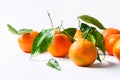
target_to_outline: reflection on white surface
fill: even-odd
[[[29,28],[34,28],[34,29],[39,31],[43,28],[47,28],[51,26],[46,12],[48,11],[50,12],[53,19],[54,25],[56,26],[60,25],[61,20],[63,20],[63,26],[67,27],[72,26],[77,27],[78,25],[77,21],[76,16],[84,14],[88,14],[93,16],[97,18],[107,27],[115,27],[120,29],[119,27],[120,23],[120,14],[119,7],[120,1],[118,0],[67,0],[16,0],[1,0],[0,3],[0,80],[52,80],[107,80],[105,79],[112,80],[120,80],[120,78],[118,74],[120,74],[120,65],[118,61],[115,57],[107,56],[106,57],[105,61],[102,63],[97,62],[97,61],[92,65],[89,67],[78,67],[67,58],[56,58],[60,64],[62,70],[60,71],[55,70],[47,66],[46,65],[47,59],[51,58],[51,57],[48,53],[41,55],[35,57],[30,60],[30,54],[27,54],[21,51],[17,43],[17,38],[18,36],[10,34],[7,29],[6,26],[8,23],[12,25],[17,29],[26,27]]]
[[[56,58],[60,65],[62,69],[61,71],[58,71],[47,66],[46,63],[48,58],[50,58],[52,57],[47,53],[37,57],[36,60],[34,57],[34,60],[29,60],[30,56],[29,54],[24,53],[18,49],[18,50],[12,51],[13,50],[5,52],[6,56],[4,55],[1,56],[4,58],[0,59],[0,66],[1,64],[0,72],[1,76],[0,79],[5,80],[25,80],[32,80],[45,79],[43,80],[53,79],[57,80],[58,79],[66,80],[67,79],[71,80],[76,79],[82,79],[87,80],[92,79],[96,80],[95,79],[99,80],[103,79],[115,80],[119,79],[118,75],[115,75],[120,73],[119,71],[120,67],[120,66],[116,58],[109,56],[107,56],[105,61],[102,63],[97,62],[97,61],[92,65],[89,67],[79,67],[77,66],[73,63],[67,58]],[[46,56],[47,58],[45,58]],[[39,57],[39,60],[38,58]]]

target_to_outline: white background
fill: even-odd
[[[38,56],[37,60],[30,60],[29,61],[30,55],[23,52],[22,52],[18,46],[17,42],[17,38],[18,36],[10,34],[7,29],[6,24],[9,24],[8,23],[12,25],[17,29],[26,28],[31,28],[36,30],[39,31],[44,28],[49,28],[51,27],[49,19],[47,15],[47,11],[50,12],[55,27],[59,25],[62,20],[63,20],[63,26],[66,27],[78,27],[77,16],[85,14],[90,15],[95,17],[102,22],[105,27],[114,27],[120,29],[119,27],[120,23],[120,8],[119,10],[120,5],[120,1],[118,0],[0,0],[0,52],[0,80],[107,80],[119,80],[120,78],[119,76],[120,72],[120,66],[118,60],[114,57],[107,56],[105,61],[101,64],[97,62],[91,66],[89,67],[79,67],[73,64],[70,60],[66,59],[62,59],[58,60],[63,70],[59,72],[59,71],[52,69],[47,66],[46,65],[47,60],[50,56],[48,55]]]

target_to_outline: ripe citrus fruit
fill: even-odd
[[[102,36],[103,34],[104,39],[109,36],[113,34],[120,34],[120,30],[119,30],[115,28],[108,28],[102,31]]]
[[[116,41],[120,39],[120,34],[113,34],[109,36],[105,39],[105,46],[106,50],[108,53],[109,54],[113,56],[113,47]]]
[[[117,41],[116,42],[113,47],[113,53],[118,60],[120,61],[120,39]]]
[[[59,57],[65,57],[67,54],[68,56],[69,48],[70,47],[72,43],[70,39],[67,35],[60,33],[58,34],[54,34],[54,38],[53,41],[48,49],[48,51],[52,56]]]
[[[32,48],[33,41],[36,36],[37,36],[38,32],[34,31],[33,31],[30,33],[23,34],[18,37],[18,42],[19,46],[24,52],[29,53],[31,52]]]
[[[77,40],[74,42],[73,43],[70,47],[69,52],[69,56],[70,58],[76,65],[81,66],[91,66],[89,65],[93,64],[97,57],[98,53],[98,51],[93,43],[87,40],[87,39],[82,38],[78,40]]]
[[[75,39],[73,40],[77,40],[81,38],[82,38],[82,32],[79,30],[77,30],[73,38]]]

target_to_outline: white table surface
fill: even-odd
[[[55,26],[58,26],[60,23],[62,19],[64,21],[63,26],[67,27],[72,26],[77,27],[78,25],[77,21],[76,16],[84,14],[88,14],[93,16],[97,18],[107,27],[115,27],[119,29],[120,23],[120,9],[119,11],[120,4],[119,6],[120,2],[119,0],[90,0],[18,0],[0,0],[0,80],[120,80],[119,73],[120,75],[120,64],[118,60],[114,57],[107,55],[102,64],[97,61],[92,65],[89,67],[79,67],[77,66],[67,58],[55,58],[59,63],[62,69],[61,71],[58,71],[47,66],[46,63],[51,56],[48,53],[40,55],[36,57],[32,58],[32,60],[28,59],[30,58],[30,54],[27,54],[22,51],[21,50],[18,46],[17,41],[17,37],[19,37],[8,32],[6,25],[8,23],[12,25],[16,28],[18,29],[23,28],[33,28],[39,32],[42,28],[46,28],[50,27],[50,23],[48,17],[46,13],[48,11],[51,13],[54,23]]]

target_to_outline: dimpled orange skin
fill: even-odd
[[[120,39],[120,34],[113,34],[109,36],[105,39],[105,45],[106,51],[107,51],[109,55],[113,56],[113,47],[116,42],[116,41]]]
[[[109,36],[113,34],[120,34],[120,30],[119,30],[115,28],[106,28],[106,29],[102,31],[102,34],[104,38],[104,40]]]
[[[70,58],[76,65],[81,66],[89,66],[94,63],[97,57],[98,53],[98,51],[92,42],[91,42],[86,39],[81,38],[81,39],[75,41],[71,46],[69,50],[69,56]]]
[[[64,34],[60,34],[62,33],[58,34],[55,34],[54,37],[53,41],[47,51],[53,56],[56,57],[65,57],[67,54],[68,56],[69,48],[70,47],[72,43],[68,36]]]
[[[32,49],[33,40],[34,40],[38,33],[37,31],[33,31],[30,33],[23,34],[18,37],[18,44],[21,49],[25,52],[28,53],[30,53]]]
[[[116,41],[115,45],[114,43],[113,52],[114,56],[120,61],[120,38],[118,41]]]

